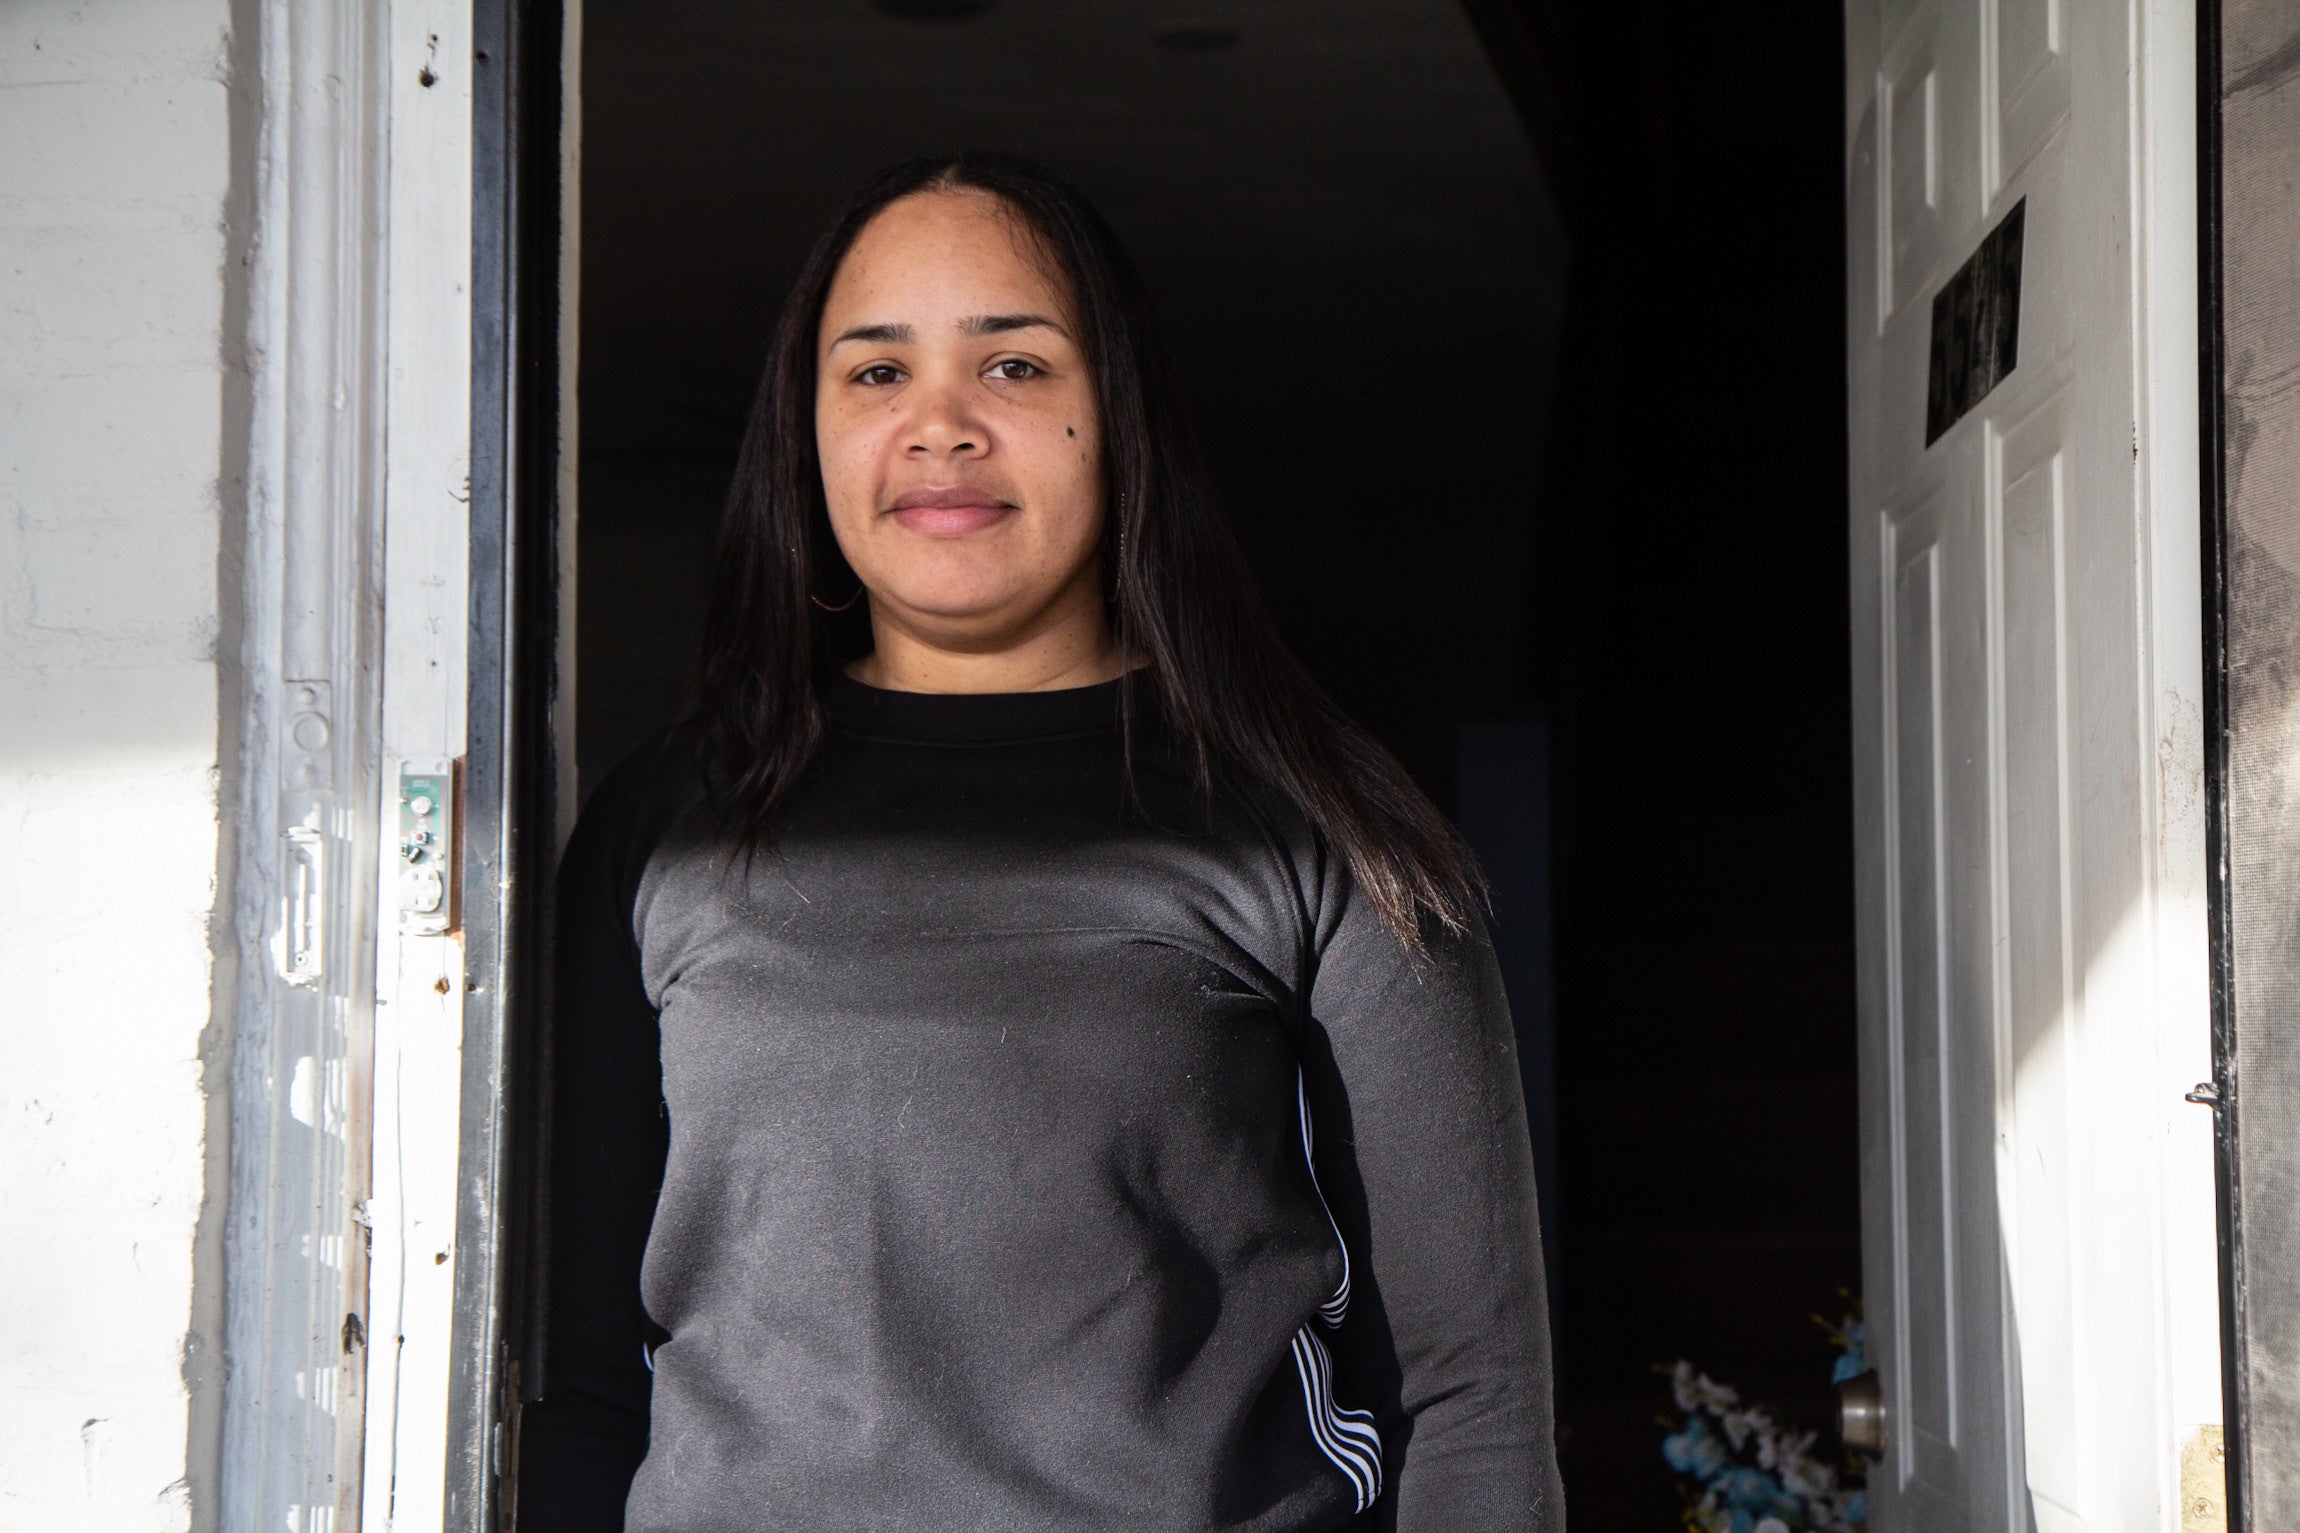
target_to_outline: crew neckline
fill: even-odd
[[[989,744],[1075,736],[1116,730],[1120,727],[1122,679],[1046,691],[998,693],[926,693],[877,688],[838,671],[832,675],[823,702],[830,727],[860,737],[928,743]]]

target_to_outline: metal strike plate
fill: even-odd
[[[404,760],[399,767],[397,800],[398,906],[402,930],[417,934],[441,934],[453,929],[457,902],[455,763],[443,757]]]
[[[288,983],[301,987],[316,987],[324,976],[326,884],[325,873],[325,840],[321,831],[307,820],[284,831],[280,929],[273,948],[279,973]]]

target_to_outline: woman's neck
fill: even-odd
[[[1032,631],[975,646],[924,633],[874,606],[872,616],[874,650],[845,667],[852,679],[886,690],[929,693],[1003,693],[1048,691],[1099,684],[1117,678],[1125,669],[1098,599],[1089,610],[1069,613]]]

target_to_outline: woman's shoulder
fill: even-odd
[[[599,782],[591,802],[622,807],[636,807],[664,797],[685,796],[706,786],[710,774],[708,740],[702,725],[688,721],[657,732],[624,754]]]
[[[711,775],[706,737],[699,726],[684,723],[650,737],[622,758],[599,782],[582,807],[563,862],[568,876],[603,877],[616,887],[634,889],[648,859],[673,826],[706,803],[710,796]]]
[[[1411,936],[1393,926],[1365,881],[1365,873],[1380,874],[1378,867],[1361,871],[1321,828],[1308,806],[1279,786],[1245,774],[1215,772],[1213,782],[1216,798],[1232,804],[1231,823],[1248,825],[1288,883],[1312,950],[1326,958],[1341,950],[1353,950],[1382,963],[1401,963],[1407,971],[1485,962],[1491,943],[1481,904],[1474,894],[1458,920],[1450,921],[1425,907],[1415,907]]]
[[[1153,819],[1169,827],[1185,827],[1188,838],[1207,837],[1224,848],[1224,859],[1263,870],[1256,882],[1268,881],[1294,924],[1309,923],[1330,894],[1331,862],[1327,842],[1304,807],[1286,791],[1235,765],[1212,760],[1203,761],[1168,729],[1158,727],[1141,732],[1133,758],[1133,780]]]

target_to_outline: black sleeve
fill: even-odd
[[[628,1490],[648,1443],[651,1380],[644,1349],[657,1337],[639,1296],[641,1265],[663,1175],[669,1132],[661,1094],[658,1017],[644,990],[631,914],[648,858],[669,825],[700,793],[693,741],[676,732],[643,748],[604,781],[584,811],[562,860],[557,886],[546,1342],[543,1395],[522,1414],[518,1500],[518,1525],[551,1533],[620,1533]]]
[[[1383,1431],[1387,1489],[1368,1522],[1401,1533],[1558,1533],[1565,1525],[1553,1434],[1552,1371],[1531,1151],[1510,1017],[1492,950],[1482,930],[1460,936],[1432,933],[1426,954],[1411,954],[1339,872],[1326,875],[1321,898],[1304,1081],[1315,1132],[1315,1165],[1352,1258],[1352,1298],[1339,1337],[1339,1378],[1374,1410]]]

